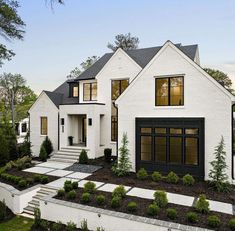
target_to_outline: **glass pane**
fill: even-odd
[[[185,141],[185,150],[186,148],[185,153],[186,153],[185,156],[185,164],[194,165],[198,165],[198,139],[196,138],[186,138]]]
[[[176,106],[180,105],[184,105],[183,98],[183,77],[178,77],[174,78],[170,78],[170,105],[172,106],[176,105]]]
[[[166,162],[166,137],[155,137],[155,158],[156,162]]]
[[[115,116],[111,116],[111,141],[117,141],[117,117]]]
[[[84,84],[84,94],[83,92],[84,96],[84,101],[90,101],[90,84],[88,83],[86,84]]]
[[[190,129],[185,129],[185,134],[188,134],[197,135],[199,131],[197,128],[192,128]]]
[[[170,137],[170,163],[179,164],[183,163],[182,162],[182,138],[180,137]]]
[[[155,133],[167,134],[166,133],[166,128],[155,128]]]
[[[21,126],[21,132],[24,133],[27,131],[27,124],[25,123],[24,122]]]
[[[123,80],[121,80],[121,93],[123,93],[126,88],[127,88],[129,84],[129,80],[127,79]]]
[[[47,117],[41,117],[41,135],[47,135]]]
[[[76,86],[77,87],[73,87],[73,97],[78,97],[78,87]]]
[[[163,78],[159,79],[156,79],[156,105],[159,106],[165,106],[169,104],[168,101],[168,80],[169,82],[168,78]]]
[[[180,128],[170,128],[170,133],[173,134],[182,134],[182,129]]]
[[[141,136],[141,160],[144,161],[151,161],[151,149],[152,141],[151,143],[152,139],[151,136]]]
[[[112,100],[115,100],[119,97],[120,93],[120,80],[112,80]]]
[[[151,128],[141,128],[141,133],[151,133]]]
[[[92,99],[90,100],[94,101],[97,100],[97,83],[93,83],[91,84],[92,90]]]

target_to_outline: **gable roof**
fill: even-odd
[[[61,104],[63,96],[63,94],[57,93],[56,92],[44,91],[45,93],[56,106],[57,107],[59,107],[60,103]]]
[[[125,51],[140,67],[144,68],[150,61],[158,52],[162,47],[163,46],[156,46],[158,47],[144,48],[140,49],[136,49]],[[115,52],[111,53],[107,53],[104,55],[89,68],[83,72],[75,79],[72,81],[87,80],[94,79],[96,76],[110,59]],[[195,58],[198,47],[198,45],[191,45],[183,46],[180,44],[175,44],[181,51],[191,59],[194,60]]]

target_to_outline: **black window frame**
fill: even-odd
[[[26,133],[27,131],[27,123],[25,122],[21,124],[21,133]]]
[[[158,107],[164,107],[171,106],[173,107],[184,106],[184,101],[185,103],[184,96],[184,75],[176,76],[173,75],[169,77],[155,77],[155,106]],[[171,81],[170,79],[173,78],[182,78],[182,83],[183,87],[182,94],[183,103],[179,105],[177,105],[171,104]],[[168,81],[168,104],[166,105],[158,105],[157,98],[158,98],[157,95],[157,80],[161,80],[159,79],[167,79]]]
[[[69,83],[69,97],[72,98],[79,98],[79,83],[71,82],[73,83]],[[73,91],[74,87],[78,87],[78,96],[74,96],[74,93],[73,95],[74,91],[74,89]]]
[[[127,88],[129,85],[129,78],[124,78],[126,79],[116,79],[118,80],[112,79],[111,82],[111,100],[114,101],[118,99],[118,98],[126,89],[122,91],[121,85],[122,81],[126,81],[127,79],[128,83],[128,84]],[[115,99],[113,99],[113,90],[112,85],[113,87],[113,82],[119,82],[119,96]]]
[[[96,90],[97,92],[98,88],[97,82],[92,82],[88,83],[83,83],[83,101],[97,101],[97,99],[93,99],[92,98],[92,88],[93,90],[92,85],[95,84],[96,84]],[[85,100],[84,96],[85,96],[84,92],[85,94],[85,85],[89,85],[89,93],[90,91],[89,99],[87,100]],[[96,97],[97,98],[97,94]]]

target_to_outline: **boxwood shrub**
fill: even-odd
[[[192,223],[196,223],[198,220],[198,215],[194,212],[188,212],[186,215],[187,220]]]
[[[157,206],[160,206],[158,207],[163,208],[167,206],[168,202],[167,195],[165,191],[163,191],[157,190],[154,194],[154,198],[155,198],[154,200]]]
[[[99,195],[96,197],[96,201],[98,205],[104,205],[105,204],[105,200],[106,200],[104,195]]]
[[[168,208],[166,211],[167,217],[171,219],[172,220],[176,219],[177,215],[177,210],[173,208]]]
[[[57,192],[57,196],[61,197],[65,196],[65,190],[63,189],[59,189]]]
[[[19,181],[18,186],[21,188],[25,188],[27,185],[27,181],[23,179]]]
[[[188,174],[187,173],[184,177],[183,175],[182,181],[183,179],[183,184],[187,186],[190,186],[194,185],[195,181],[194,177],[192,175]]]
[[[67,197],[68,199],[72,199],[72,200],[76,198],[76,191],[75,190],[71,190],[71,191],[67,193]]]
[[[221,222],[219,217],[215,215],[210,215],[212,216],[208,216],[207,221],[208,222],[208,226],[212,228],[216,228],[219,227],[220,223],[221,225]]]
[[[154,171],[151,176],[153,181],[157,182],[161,180],[162,178],[162,177],[161,173]]]
[[[235,231],[235,218],[229,220],[228,225],[232,231]]]
[[[159,206],[156,205],[156,203],[153,203],[149,205],[147,211],[147,213],[151,216],[155,216],[159,214],[160,210]]]
[[[170,183],[177,184],[179,180],[179,178],[177,174],[172,171],[167,175],[166,180],[169,184]]]
[[[84,192],[93,193],[95,193],[96,189],[96,184],[94,182],[88,181],[88,182],[84,184]]]
[[[138,179],[143,180],[147,179],[148,175],[147,171],[143,168],[141,168],[137,173],[136,175]]]
[[[114,208],[120,207],[121,203],[121,198],[118,196],[114,196],[111,201],[111,207]]]
[[[209,213],[210,209],[209,208],[209,203],[206,199],[206,196],[203,194],[201,194],[197,200],[195,204],[195,207],[198,212],[205,214]]]
[[[118,186],[114,189],[112,193],[112,197],[117,197],[115,196],[122,198],[124,198],[126,195],[126,191],[123,185],[120,185]]]
[[[137,209],[137,203],[135,202],[129,202],[127,206],[127,210],[130,212],[135,212]]]
[[[91,197],[90,193],[86,192],[82,194],[81,198],[81,202],[85,204],[89,203],[91,201]]]

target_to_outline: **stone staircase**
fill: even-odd
[[[73,146],[69,146],[67,147],[63,147],[59,150],[56,152],[54,152],[50,159],[47,161],[52,161],[68,163],[73,163],[77,162],[80,154],[83,149],[87,150],[88,152],[88,149],[83,147]]]
[[[42,198],[50,195],[53,196],[56,194],[57,190],[57,189],[50,187],[46,185],[42,185],[44,186],[41,186],[39,191],[37,191],[35,196],[33,196],[31,201],[29,203],[28,201],[28,206],[23,209],[23,213],[21,215],[26,217],[30,217],[33,218],[34,216],[34,209],[37,207],[39,207],[39,200],[42,199]]]

